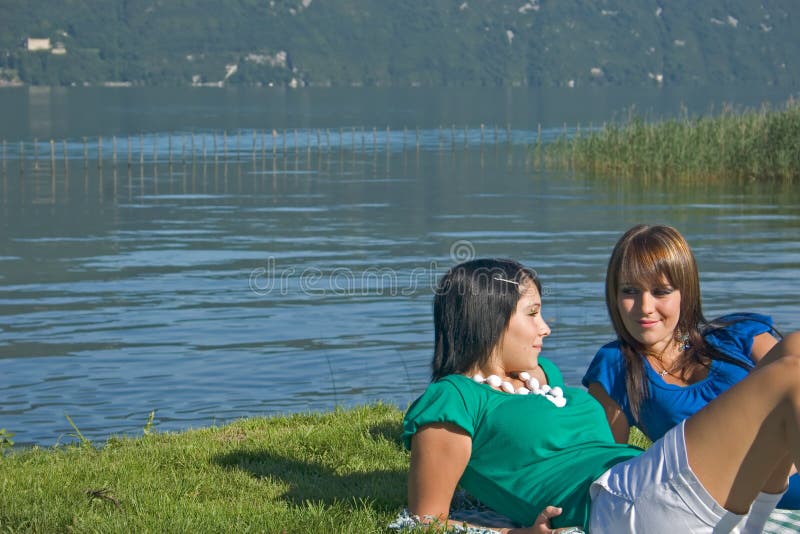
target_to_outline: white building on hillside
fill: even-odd
[[[31,51],[49,51],[52,47],[51,42],[49,38],[32,38],[28,37],[25,41],[24,45],[26,50]]]

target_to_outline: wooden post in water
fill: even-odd
[[[4,138],[2,141],[2,172],[4,176],[6,173],[6,141]]]
[[[540,166],[541,162],[541,123],[537,123],[537,133],[536,144],[534,152],[534,167],[537,168]]]
[[[88,144],[87,139],[85,136],[83,139],[83,144],[84,166],[84,170],[88,170]]]
[[[25,154],[24,145],[23,141],[20,141],[19,146],[19,167],[20,175],[24,175],[24,156]]]
[[[263,183],[266,170],[266,131],[262,131],[261,138],[261,167],[262,183]]]
[[[387,124],[386,131],[386,143],[387,161],[388,159],[388,155],[390,151],[390,139],[391,135],[390,130],[390,128]]]
[[[201,139],[202,160],[203,176],[203,191],[205,192],[206,188],[207,168],[207,154],[206,139],[206,135],[203,135]]]
[[[144,152],[143,135],[140,131],[139,142],[139,174],[140,192],[144,195]]]
[[[217,136],[215,132],[212,135],[213,146],[212,149],[214,156],[214,162],[215,168],[218,163],[218,159],[217,140]]]
[[[419,129],[417,126],[415,129],[415,143],[416,151],[418,152],[420,148],[420,142]]]
[[[260,138],[260,147],[261,151],[262,169],[263,167],[263,162],[265,161],[266,157],[266,132],[262,131]]]
[[[50,143],[50,179],[51,177],[50,186],[51,202],[55,204],[56,198],[56,190],[55,167],[55,142],[51,138]]]
[[[240,139],[241,137],[241,132],[237,128],[236,137],[236,150],[235,157],[237,173],[237,179],[239,179],[239,184],[238,191],[241,192],[241,156],[242,152]]]
[[[238,163],[239,159],[241,152],[241,134],[240,130],[236,130],[236,159]]]
[[[113,199],[115,202],[117,198],[118,186],[118,175],[116,163],[116,154],[114,151],[114,155],[113,159],[114,163],[112,167],[113,185]],[[111,142],[115,147],[115,140]]]
[[[38,166],[38,139],[34,138],[33,146],[34,158],[34,165],[33,167],[34,171],[38,171],[39,167]]]
[[[130,169],[132,166],[132,142],[131,137],[129,134],[127,137],[127,167]]]
[[[65,190],[68,194],[69,189],[68,184],[69,171],[68,166],[68,155],[67,144],[66,140],[63,140],[63,148],[64,164],[65,186]]]
[[[100,136],[98,139],[97,149],[98,155],[97,153],[98,183],[98,188],[99,198],[102,203],[103,197],[103,183],[102,162],[101,151],[102,143],[102,139]]]
[[[101,204],[104,202],[104,180],[103,171],[102,167],[98,167],[98,199]]]
[[[117,152],[116,137],[112,135],[112,164],[115,169],[116,169],[117,163]]]
[[[485,126],[482,122],[480,125],[480,143],[481,149],[483,148],[484,140],[484,134]]]
[[[158,165],[158,161],[157,142],[158,144],[157,134],[153,134],[153,173],[155,192],[157,195],[158,191],[157,186],[158,168],[157,163]]]
[[[55,143],[53,139],[51,139],[50,142],[50,167],[51,177],[54,178],[55,174]]]

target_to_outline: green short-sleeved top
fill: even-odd
[[[552,362],[540,356],[539,363],[547,377],[549,386],[561,386],[568,403],[560,409],[543,396],[509,394],[478,383],[463,375],[449,375],[429,385],[426,390],[409,408],[405,416],[403,439],[406,447],[410,448],[412,437],[423,425],[435,423],[449,423],[462,428],[472,439],[472,454],[459,484],[487,505],[524,526],[531,526],[540,512],[548,505],[563,507],[563,513],[551,521],[554,527],[577,526],[587,529],[590,505],[589,487],[592,482],[613,465],[638,455],[642,451],[635,447],[615,443],[601,405],[582,388],[564,387],[561,373]]]

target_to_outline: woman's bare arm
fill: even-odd
[[[446,524],[453,495],[471,455],[471,438],[464,430],[454,425],[444,423],[425,425],[412,437],[408,492],[409,512],[425,520],[426,516],[434,518]],[[501,534],[548,534],[570,529],[551,529],[549,519],[561,514],[561,508],[548,506],[537,518],[533,526],[526,528],[501,529]]]
[[[471,455],[471,437],[462,429],[450,423],[424,425],[412,438],[408,491],[409,512],[420,517],[431,516],[443,520],[447,518],[451,501],[457,485],[466,467]]]

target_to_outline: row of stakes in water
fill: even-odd
[[[267,158],[268,153],[274,159],[281,155],[286,158],[291,151],[298,156],[303,146],[308,154],[314,149],[321,152],[346,149],[366,151],[368,147],[375,151],[382,145],[388,153],[393,146],[405,151],[410,146],[408,129],[393,133],[387,126],[382,144],[378,141],[378,129],[372,128],[371,143],[367,144],[369,137],[362,126],[361,130],[352,127],[349,132],[341,128],[332,135],[330,129],[307,130],[300,132],[295,128],[292,136],[285,131],[280,135],[275,129],[270,133],[251,131],[252,142],[249,150],[243,152],[241,131],[235,134],[235,147],[231,147],[227,133],[217,134],[186,134],[178,136],[180,143],[179,163],[186,164],[189,159],[194,164],[200,157],[204,165],[210,157],[217,163],[220,157],[228,162],[232,157],[239,161],[248,154],[253,160]],[[465,149],[478,143],[482,148],[487,138],[485,125],[481,124],[479,129],[470,130],[465,126],[460,138],[454,126],[449,131],[449,140],[445,129],[427,130],[414,129],[413,146],[418,152],[421,145],[442,150],[448,145],[452,150],[461,143]],[[176,162],[174,136],[150,136],[149,143],[145,143],[145,137],[141,134],[138,138],[138,149],[134,151],[134,138],[128,136],[124,151],[127,155],[127,165],[132,166],[136,158],[141,166],[147,160],[152,163],[160,163],[163,151],[169,166]],[[99,137],[90,154],[90,145],[85,137],[81,143],[64,141],[60,143],[65,169],[71,160],[82,159],[87,169],[91,160],[96,160],[98,167],[102,167],[106,152],[102,137]],[[34,139],[31,151],[26,150],[25,142],[20,141],[16,159],[19,163],[20,174],[24,174],[28,154],[32,152],[33,170],[39,171],[39,147],[43,144]],[[508,125],[502,137],[499,129],[494,126],[493,144],[512,143],[512,130]],[[49,140],[49,160],[51,173],[56,171],[56,141]],[[7,142],[3,139],[0,154],[2,172],[6,173],[9,154]],[[119,144],[117,138],[112,136],[110,158],[113,165],[117,166]],[[538,145],[542,142],[542,127],[538,125],[535,138],[529,141]]]

